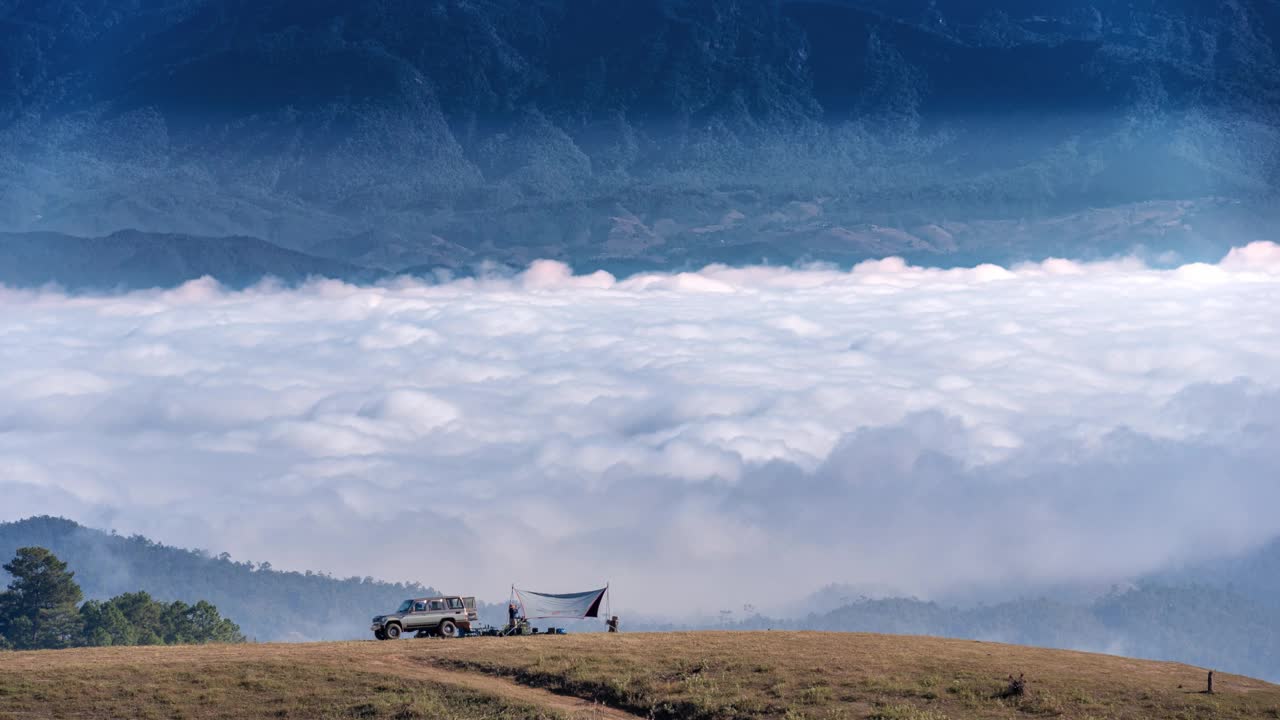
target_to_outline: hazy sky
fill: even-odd
[[[697,274],[581,277],[545,261],[516,277],[361,288],[333,282],[231,293],[203,280],[170,291],[87,297],[0,290],[0,521],[44,513],[283,567],[416,580],[447,590],[503,599],[511,582],[541,591],[572,591],[614,583],[614,607],[658,612],[780,602],[834,582],[922,596],[1058,582],[1110,582],[1180,559],[1243,549],[1280,533],[1280,390],[1280,246],[1257,242],[1218,263],[1158,272],[1133,262],[926,270],[891,259],[838,271],[710,268]]]

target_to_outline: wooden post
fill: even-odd
[[[1208,675],[1207,694],[1214,694],[1213,683],[1214,672],[1209,670]]]

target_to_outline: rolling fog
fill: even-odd
[[[935,598],[1119,581],[1182,561],[1244,550],[1279,534],[1280,330],[1271,307],[1280,290],[1280,245],[1254,242],[1216,263],[1155,270],[1136,260],[1089,263],[1061,261],[934,271],[892,258],[838,270],[717,267],[687,274],[577,275],[558,262],[537,262],[522,273],[429,284],[406,280],[364,287],[322,280],[294,289],[264,284],[237,293],[204,279],[171,290],[95,296],[0,289],[0,521],[45,513],[284,567],[423,581],[443,590],[502,599],[510,584],[561,592],[613,583],[615,608],[652,614],[709,612],[725,603],[781,604],[833,582]]]

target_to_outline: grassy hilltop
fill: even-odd
[[[0,717],[136,718],[491,718],[686,718],[712,720],[747,718],[837,718],[889,720],[941,720],[945,718],[1234,719],[1280,718],[1280,686],[1237,676],[1216,675],[1214,695],[1202,694],[1207,672],[1191,666],[977,642],[877,635],[761,632],[752,633],[624,634],[491,639],[183,647],[86,649],[5,654],[0,663]],[[1022,697],[1003,697],[1009,675],[1025,674],[1027,688]]]

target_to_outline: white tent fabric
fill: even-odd
[[[522,608],[524,617],[531,619],[544,619],[548,618],[571,619],[598,618],[601,601],[608,587],[596,590],[566,594],[547,594],[513,588]]]

